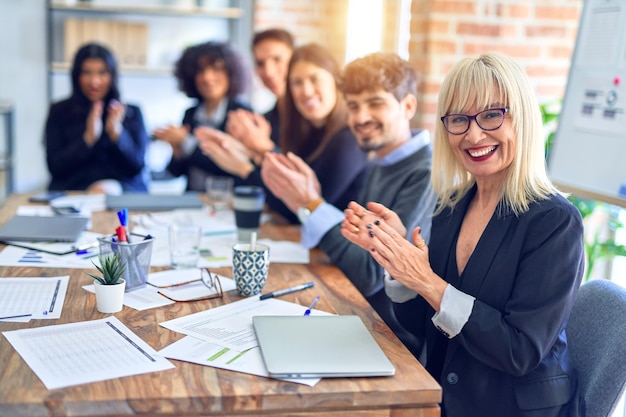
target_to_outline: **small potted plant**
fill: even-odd
[[[97,308],[101,313],[114,313],[122,310],[125,287],[126,282],[122,277],[126,267],[120,256],[119,251],[113,255],[109,255],[99,258],[100,262],[100,266],[94,264],[100,273],[100,276],[89,272],[85,272],[94,279]]]

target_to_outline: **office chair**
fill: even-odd
[[[587,282],[581,286],[572,310],[568,325],[566,330],[571,354],[579,375],[580,391],[585,400],[587,408],[587,417],[608,417],[613,412],[626,388],[626,289],[610,281],[603,279],[598,279]]]

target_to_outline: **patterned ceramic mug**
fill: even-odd
[[[260,294],[264,286],[267,279],[269,266],[269,247],[262,244],[256,244],[252,249],[250,243],[238,243],[233,246],[233,275],[239,294],[245,296],[250,296]]]

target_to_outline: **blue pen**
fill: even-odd
[[[319,300],[320,298],[320,296],[316,296],[311,304],[307,309],[304,314],[304,316],[309,316],[311,312],[311,311],[315,306]]]

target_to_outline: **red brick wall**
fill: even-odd
[[[583,0],[412,0],[411,32],[409,48],[409,60],[423,76],[419,113],[415,120],[415,125],[433,130],[435,125],[435,113],[438,90],[443,78],[451,66],[461,58],[487,51],[500,51],[513,57],[526,69],[540,102],[544,102],[564,96],[570,62],[573,51]],[[341,62],[345,54],[347,0],[256,0],[255,21],[255,30],[276,26],[284,27],[296,35],[299,43],[314,41],[319,42],[331,48]]]
[[[255,4],[254,31],[262,30],[272,27],[280,27],[289,31],[295,36],[297,45],[314,42],[324,45],[330,49],[340,63],[344,62],[346,34],[348,0],[257,0]]]
[[[415,124],[433,130],[435,121],[434,117],[439,87],[450,66],[465,56],[474,56],[487,51],[499,51],[516,59],[527,70],[540,103],[562,97],[565,91],[570,62],[574,47],[580,13],[582,9],[582,0],[419,0],[412,0],[411,38],[409,48],[411,61],[424,76],[423,93],[420,99],[420,113]]]

